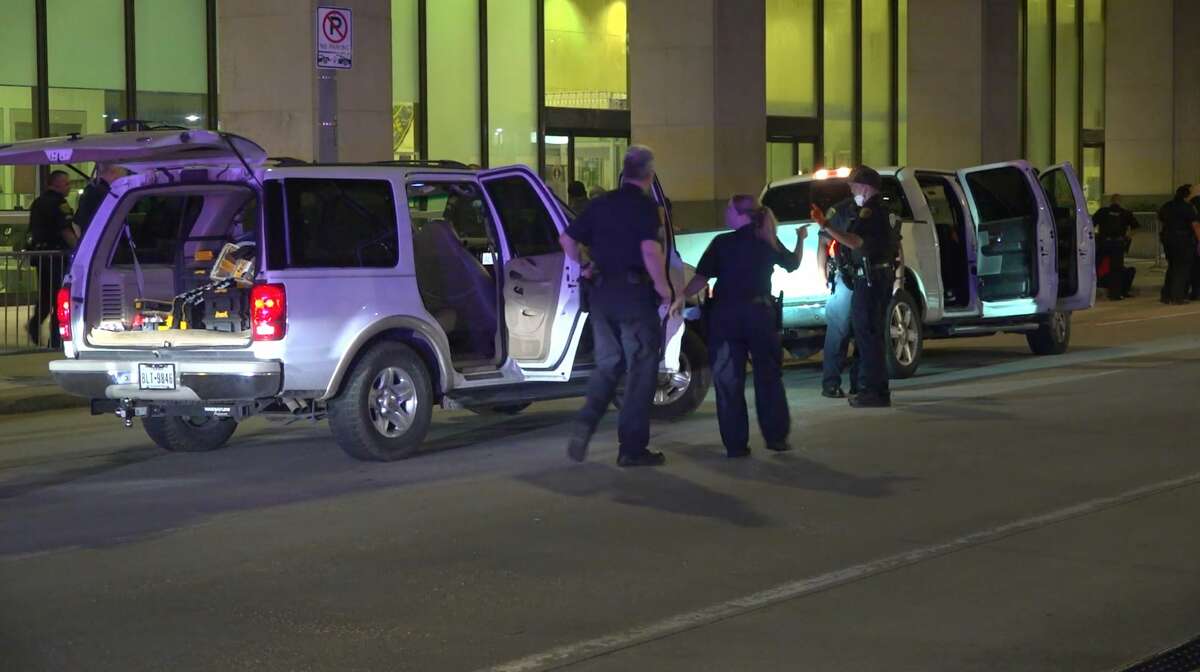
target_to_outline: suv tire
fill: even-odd
[[[661,384],[655,394],[650,413],[651,418],[661,420],[672,420],[684,417],[696,410],[706,397],[711,386],[712,376],[707,347],[703,339],[695,332],[686,328],[682,336],[680,354],[680,369],[670,382],[676,387],[666,387]]]
[[[218,449],[224,446],[237,428],[237,422],[229,418],[219,418],[208,416],[195,417],[158,416],[142,418],[143,428],[154,443],[169,452],[206,452]]]
[[[1026,334],[1027,341],[1032,352],[1036,355],[1056,355],[1065,353],[1069,347],[1071,332],[1071,314],[1067,312],[1060,312],[1056,311],[1040,324],[1037,330]]]
[[[383,342],[373,346],[362,355],[352,369],[342,391],[328,403],[328,416],[334,439],[347,454],[359,460],[390,461],[407,458],[418,450],[430,427],[432,414],[433,398],[430,376],[423,361],[410,347],[399,343]]]
[[[912,377],[918,369],[923,352],[923,333],[921,315],[916,302],[908,291],[900,290],[891,299],[885,321],[886,360],[889,377],[893,379],[904,379]]]

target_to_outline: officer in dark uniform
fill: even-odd
[[[714,378],[720,433],[729,458],[749,456],[749,425],[745,394],[747,356],[753,363],[756,409],[761,432],[768,449],[779,452],[789,450],[790,415],[782,379],[782,347],[775,301],[771,292],[771,278],[776,265],[790,272],[799,267],[807,227],[798,228],[795,249],[787,250],[777,237],[777,222],[769,209],[759,207],[752,195],[737,195],[730,200],[725,213],[726,226],[734,230],[713,239],[699,261],[695,275],[683,292],[685,297],[696,295],[714,277],[717,281],[708,316],[708,346]]]
[[[581,263],[581,244],[586,246],[592,263],[581,268],[581,273],[590,278],[589,321],[593,330],[595,365],[584,406],[578,414],[568,441],[568,456],[577,461],[585,460],[590,437],[615,396],[619,380],[625,375],[624,395],[619,414],[619,466],[656,466],[666,462],[663,453],[649,451],[649,413],[656,388],[663,333],[659,308],[667,303],[674,312],[682,302],[682,294],[675,296],[667,279],[665,255],[659,239],[660,219],[657,205],[648,194],[654,179],[653,154],[648,147],[633,145],[625,154],[622,187],[593,200],[560,238],[565,254],[575,262]]]
[[[1093,217],[1097,233],[1096,242],[1098,267],[1106,263],[1108,270],[1104,278],[1110,300],[1119,300],[1129,296],[1137,269],[1124,267],[1124,255],[1130,240],[1131,229],[1139,227],[1136,219],[1130,211],[1121,207],[1119,194],[1113,194],[1108,205],[1097,210]]]
[[[124,169],[114,164],[99,164],[96,176],[85,185],[83,192],[80,196],[74,219],[74,223],[79,227],[81,237],[85,232],[95,214],[111,191],[112,183],[125,175]]]
[[[1162,226],[1160,237],[1167,259],[1168,265],[1161,298],[1163,303],[1174,304],[1182,304],[1187,302],[1187,289],[1196,255],[1197,238],[1200,234],[1200,215],[1189,201],[1194,195],[1192,185],[1182,185],[1176,190],[1175,198],[1162,206],[1157,214]]]
[[[848,182],[859,210],[847,230],[843,232],[833,228],[819,207],[812,207],[812,216],[822,230],[851,251],[851,263],[854,273],[854,281],[851,311],[856,348],[860,359],[858,394],[849,398],[850,405],[856,407],[890,407],[890,396],[885,356],[885,313],[895,284],[899,242],[880,194],[882,183],[879,173],[867,166],[858,166],[850,175]]]
[[[851,335],[851,312],[853,285],[850,250],[834,241],[833,253],[828,256],[826,264],[827,283],[831,291],[824,310],[826,325],[822,363],[822,395],[831,398],[842,398],[846,396],[841,387],[842,372],[845,367]],[[826,214],[830,227],[843,232],[847,230],[858,210],[852,198],[847,198],[833,206]],[[850,394],[857,394],[857,357],[850,368]],[[825,246],[830,237],[822,235],[821,245]]]
[[[70,188],[69,175],[63,171],[57,170],[50,173],[45,189],[31,205],[30,210],[29,241],[28,250],[42,252],[72,250],[78,242],[73,223],[73,211],[66,198]],[[50,332],[50,347],[58,347],[61,343],[58,330],[57,315],[53,307],[64,273],[65,259],[54,255],[35,255],[31,263],[38,271],[39,292],[34,314],[26,325],[31,344],[37,344],[41,323],[48,315],[51,319]]]

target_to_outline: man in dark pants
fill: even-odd
[[[898,241],[890,224],[888,213],[880,195],[881,179],[876,171],[866,166],[858,166],[847,179],[859,210],[846,232],[834,230],[818,207],[812,208],[812,216],[824,232],[851,250],[851,261],[855,276],[851,312],[856,348],[860,357],[858,395],[849,398],[852,407],[890,407],[890,396],[885,356],[885,312],[895,284],[895,261],[898,255]]]
[[[666,273],[664,252],[658,240],[660,221],[657,205],[648,194],[654,179],[653,152],[648,148],[634,144],[625,154],[622,187],[593,201],[559,239],[565,253],[573,261],[581,263],[580,243],[586,246],[592,263],[581,270],[591,280],[589,321],[593,330],[596,365],[589,384],[587,399],[577,417],[568,442],[568,456],[577,461],[584,461],[592,433],[612,402],[621,376],[625,375],[624,396],[619,415],[619,466],[656,466],[666,462],[663,453],[649,451],[649,415],[657,380],[663,334],[658,306],[671,303],[672,294]]]
[[[1093,216],[1096,231],[1097,267],[1107,265],[1107,272],[1103,279],[1108,291],[1108,299],[1113,300],[1120,300],[1130,295],[1136,269],[1124,267],[1124,256],[1129,240],[1131,230],[1139,225],[1130,211],[1121,207],[1119,194],[1113,194],[1109,205],[1098,209]]]
[[[849,250],[839,245],[834,245],[834,252],[828,259],[827,279],[831,289],[831,294],[826,303],[824,312],[826,323],[822,362],[822,395],[829,398],[842,398],[846,396],[841,387],[842,372],[846,365],[849,344],[851,339],[851,309],[853,290],[848,280],[850,257]],[[826,215],[831,227],[846,232],[857,210],[852,199],[848,198],[835,205]],[[857,394],[857,356],[850,368],[850,394]],[[824,245],[831,239],[823,236],[819,244]]]
[[[1196,255],[1197,238],[1200,234],[1200,216],[1195,208],[1188,200],[1195,196],[1192,185],[1182,185],[1176,190],[1175,198],[1162,206],[1157,214],[1162,225],[1160,237],[1168,263],[1161,299],[1163,303],[1174,304],[1182,304],[1187,302],[1187,289]]]
[[[57,170],[50,173],[44,192],[30,205],[29,250],[39,252],[67,251],[74,248],[78,241],[72,223],[73,211],[66,199],[70,186],[68,173]],[[61,345],[54,301],[61,286],[64,273],[65,259],[56,255],[34,255],[32,265],[37,269],[39,287],[38,298],[34,314],[26,326],[31,344],[38,344],[41,322],[50,316],[50,347],[57,347]]]

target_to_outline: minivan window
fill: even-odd
[[[562,252],[558,239],[559,233],[547,208],[532,185],[522,176],[517,175],[486,181],[485,187],[501,221],[504,235],[509,245],[511,255],[515,258],[527,257]]]
[[[394,267],[398,262],[398,242],[394,196],[390,182],[381,180],[290,178],[284,180],[288,251],[287,266],[295,268],[327,268]]]

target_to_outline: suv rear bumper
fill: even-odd
[[[171,364],[175,366],[176,390],[144,390],[139,388],[138,362],[129,360],[90,360],[57,360],[50,363],[50,371],[57,384],[70,394],[93,399],[128,399],[166,401],[249,400],[272,397],[278,394],[282,386],[282,364],[277,361],[241,361],[233,362],[203,361],[148,361],[139,363]]]

